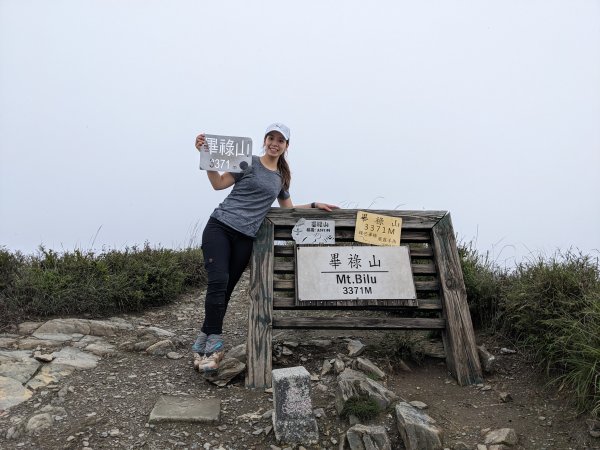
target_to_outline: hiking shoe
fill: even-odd
[[[209,372],[213,372],[218,370],[220,363],[224,356],[224,351],[216,351],[209,355],[202,358],[199,362],[198,367],[198,371]]]
[[[212,334],[208,336],[206,342],[204,352],[207,356],[215,352],[222,351],[224,347],[224,343],[223,340],[222,335],[218,334]]]
[[[197,371],[201,371],[200,366],[203,365],[207,358],[205,354],[194,353],[194,359],[193,363],[194,369]]]
[[[195,353],[202,354],[206,354],[205,349],[208,336],[205,333],[201,332],[197,336],[196,340],[192,346],[192,351]]]

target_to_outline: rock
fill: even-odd
[[[15,350],[9,351],[11,350],[0,351],[0,362],[7,362],[26,361],[31,359],[32,355],[32,351]]]
[[[18,381],[12,378],[0,376],[0,411],[9,409],[11,407],[30,399],[33,394],[32,391],[26,388]]]
[[[26,424],[22,421],[20,421],[14,425],[7,430],[6,437],[7,440],[15,440],[20,438],[23,434],[24,433]]]
[[[171,340],[161,340],[145,349],[146,353],[150,354],[154,356],[164,356],[168,353],[175,350],[175,346]]]
[[[384,426],[368,426],[357,424],[352,427],[347,431],[346,436],[350,450],[392,450],[391,443]]]
[[[95,336],[112,336],[116,335],[119,331],[129,331],[134,329],[133,325],[125,321],[121,322],[112,320],[108,321],[100,320],[89,320],[89,325],[90,329],[88,334]]]
[[[397,368],[402,371],[405,372],[412,372],[412,370],[408,365],[408,364],[401,359],[397,361]]]
[[[53,340],[44,340],[31,337],[32,338],[27,338],[21,339],[18,343],[18,348],[21,350],[30,350],[39,348],[44,349],[48,348],[49,349],[60,347],[63,345],[63,341]]]
[[[465,443],[461,441],[458,441],[452,445],[452,450],[470,450],[470,449]]]
[[[335,373],[338,374],[342,373],[345,369],[345,365],[344,361],[340,358],[336,357],[333,364],[334,370]]]
[[[352,357],[356,357],[361,355],[364,351],[366,349],[366,345],[364,345],[361,341],[357,340],[350,340],[347,345],[348,351],[348,356]]]
[[[246,364],[247,358],[247,345],[244,343],[236,346],[232,348],[226,353],[225,358],[233,358],[245,364]]]
[[[52,364],[43,365],[37,374],[27,383],[27,387],[34,390],[38,389],[52,383],[56,383],[62,379],[74,373],[75,367],[58,364],[55,362],[50,363]]]
[[[517,352],[517,351],[512,349],[506,348],[505,349],[504,347],[500,349],[500,353],[505,354],[516,354]]]
[[[481,444],[477,444],[477,446],[476,450],[488,450],[486,445]]]
[[[36,329],[32,335],[40,339],[46,339],[43,335],[52,335],[56,334],[63,335],[68,335],[76,333],[83,335],[90,334],[90,321],[85,319],[54,319],[46,322]]]
[[[149,423],[172,422],[216,423],[220,420],[221,401],[215,398],[201,399],[197,399],[190,396],[181,396],[163,395],[157,401],[150,414]]]
[[[435,420],[422,411],[405,402],[400,402],[395,406],[397,423],[406,450],[440,450],[443,448],[442,443],[442,430],[435,425]]]
[[[24,322],[18,325],[18,333],[21,335],[29,335],[42,325],[42,322]]]
[[[513,399],[510,393],[506,392],[500,392],[499,395],[500,400],[504,403],[511,402]]]
[[[26,426],[26,430],[29,434],[39,430],[51,427],[54,423],[54,419],[50,413],[40,413],[42,414],[37,414],[31,417],[28,421]]]
[[[168,359],[177,360],[182,358],[183,356],[183,355],[177,352],[170,352],[166,355]]]
[[[77,369],[90,369],[96,367],[100,359],[98,356],[70,347],[66,347],[58,352],[54,353],[55,358],[52,364],[71,366]]]
[[[11,378],[23,384],[25,384],[37,371],[40,365],[40,363],[32,359],[28,359],[30,360],[3,362],[0,366],[0,376]]]
[[[283,344],[284,346],[289,347],[295,348],[299,346],[299,343],[295,341],[284,341]]]
[[[365,358],[358,357],[355,362],[356,368],[369,375],[378,379],[382,379],[386,377],[386,374],[382,370],[369,360]]]
[[[0,337],[0,348],[7,349],[15,348],[18,341],[19,340],[15,338],[5,337]]]
[[[325,410],[322,408],[317,408],[313,410],[313,413],[316,418],[320,418],[325,417]]]
[[[209,373],[203,374],[204,378],[215,385],[222,387],[229,383],[229,382],[246,369],[246,365],[238,360],[237,359],[224,357],[216,373]]]
[[[366,397],[374,400],[382,411],[386,409],[394,402],[400,398],[393,392],[389,390],[377,382],[368,378],[364,373],[347,368],[338,376],[335,397],[335,408],[340,415],[348,399],[355,397]]]
[[[39,351],[35,351],[33,355],[34,359],[40,362],[44,363],[48,363],[52,362],[55,358],[53,354],[44,354]]]
[[[310,443],[316,444],[318,440],[318,426],[312,410],[312,403],[310,393],[310,376],[307,370],[302,366],[280,369],[276,369],[272,371],[274,409],[273,418],[273,424],[276,440],[280,442],[305,444]]]
[[[110,344],[106,342],[98,342],[100,343],[95,343],[87,345],[84,349],[84,351],[91,353],[97,356],[102,357],[109,356],[115,353],[116,350],[114,345]]]
[[[489,445],[497,445],[504,444],[510,446],[515,446],[518,442],[518,438],[514,429],[510,428],[503,428],[489,431],[485,436],[484,444]]]
[[[419,401],[412,401],[408,403],[410,404],[410,405],[420,410],[424,410],[428,409],[428,405],[423,402]]]
[[[155,336],[158,338],[162,339],[175,337],[175,333],[157,327],[151,326],[152,327],[148,327],[143,330],[143,335],[145,335],[150,334]]]
[[[321,376],[328,375],[326,374],[330,373],[333,368],[333,364],[327,359],[325,360],[324,361],[321,370]]]
[[[496,357],[489,352],[483,344],[477,347],[479,358],[482,368],[485,373],[491,374],[496,371]]]

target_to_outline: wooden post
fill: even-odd
[[[477,351],[473,327],[468,306],[463,276],[455,238],[449,212],[432,229],[432,237],[435,259],[439,275],[442,298],[442,309],[446,324],[444,335],[444,344],[448,367],[460,385],[478,384],[484,381]]]
[[[272,355],[273,288],[274,258],[273,248],[274,238],[274,227],[272,222],[267,219],[262,224],[255,239],[251,261],[250,288],[250,300],[248,322],[247,351],[247,365],[246,388],[267,388],[271,386]]]

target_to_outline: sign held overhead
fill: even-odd
[[[242,172],[252,163],[252,142],[251,138],[245,137],[227,136],[206,134],[206,144],[200,148],[200,170],[227,172]]]

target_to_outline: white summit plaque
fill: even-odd
[[[205,134],[206,144],[200,148],[200,169],[209,171],[232,172],[242,172],[252,163],[252,140],[247,137],[226,136]]]
[[[390,300],[413,300],[417,298],[412,273],[408,247],[355,246],[351,247],[339,246],[300,247],[296,248],[297,276],[297,292],[299,301],[324,300],[358,300],[367,299]]]
[[[310,219],[300,218],[293,228],[292,231],[292,237],[297,245],[335,244],[335,220]]]

